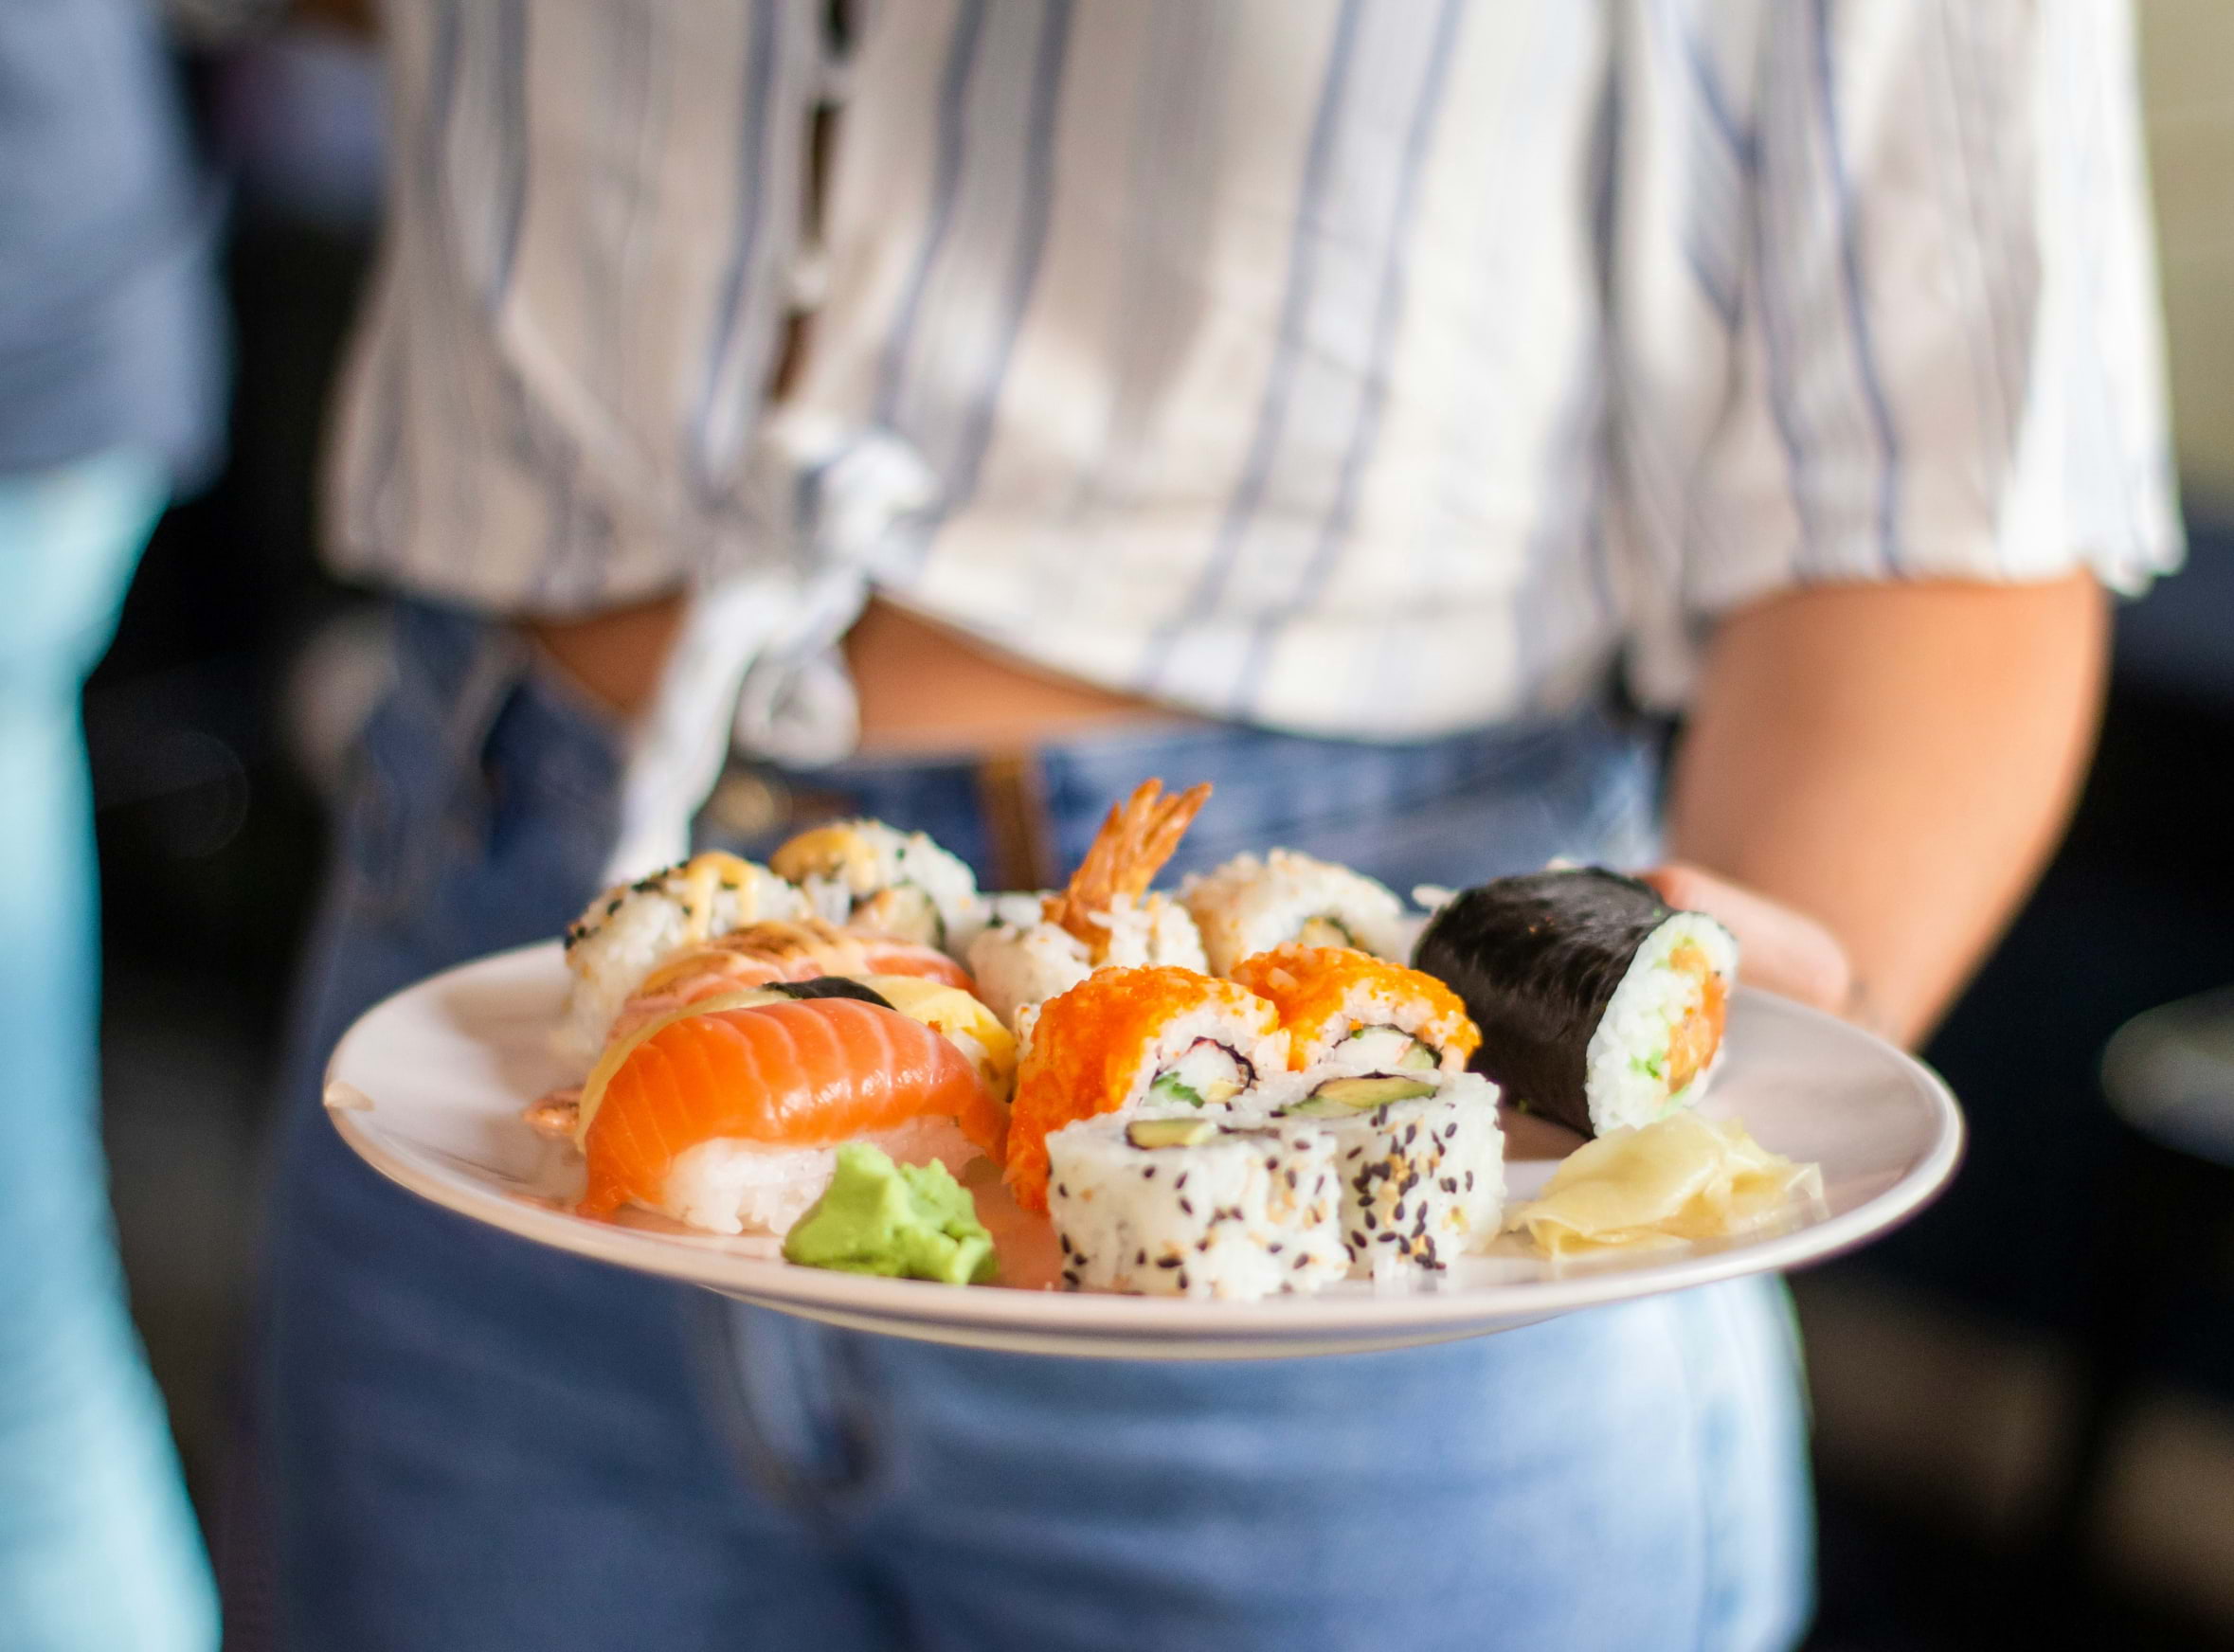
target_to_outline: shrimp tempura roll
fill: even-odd
[[[1020,921],[1000,912],[970,943],[966,954],[981,995],[1008,1026],[1021,1032],[1026,1012],[1106,966],[1171,966],[1207,972],[1208,965],[1194,920],[1182,903],[1153,891],[1150,887],[1211,793],[1208,781],[1166,797],[1158,779],[1149,779],[1108,813],[1076,872],[1063,890],[1041,896],[1037,921]]]

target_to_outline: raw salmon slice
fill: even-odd
[[[674,1021],[638,1043],[584,1107],[593,1110],[582,1140],[590,1176],[580,1213],[605,1217],[630,1199],[657,1209],[676,1157],[709,1140],[739,1139],[779,1147],[823,1146],[894,1128],[922,1117],[950,1117],[980,1150],[999,1158],[1003,1120],[966,1057],[942,1034],[895,1012],[854,999],[825,998],[716,1011]]]

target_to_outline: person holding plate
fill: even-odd
[[[1411,889],[1582,858],[1635,868],[1739,932],[1749,979],[1914,1041],[1954,995],[2044,861],[2085,761],[2102,678],[2106,602],[2177,564],[2148,216],[2123,8],[1612,0],[1598,5],[1022,3],[447,6],[393,0],[385,12],[394,120],[387,236],[342,394],[329,499],[335,566],[391,593],[396,674],[365,741],[313,961],[272,1221],[263,1383],[287,1622],[319,1646],[1783,1647],[1805,1626],[1811,1571],[1798,1356],[1780,1293],[1757,1280],[1630,1303],[1444,1347],[1332,1360],[1157,1366],[1006,1356],[835,1332],[543,1251],[419,1204],[354,1160],[317,1113],[315,1073],[337,1033],[370,1001],[450,962],[555,933],[597,887],[711,839],[758,852],[813,819],[858,812],[930,833],[996,887],[1045,886],[1068,871],[1109,802],[1147,773],[1217,787],[1177,871],[1279,842]]]

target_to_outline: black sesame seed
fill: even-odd
[[[1060,1248],[1063,1253],[1069,1256],[1072,1251],[1072,1248],[1068,1236],[1058,1234]]]
[[[1398,1242],[1399,1236],[1394,1232],[1383,1232],[1378,1235],[1378,1242],[1384,1243],[1394,1243]]]
[[[1157,1167],[1149,1166],[1143,1169],[1144,1179],[1153,1179],[1156,1174]]]
[[[1363,1226],[1369,1231],[1375,1229],[1378,1225],[1375,1213],[1369,1209],[1363,1212]]]
[[[1066,1184],[1058,1183],[1056,1189],[1057,1196],[1068,1197],[1069,1195],[1068,1189]]]
[[[1296,1171],[1291,1168],[1285,1172],[1285,1179],[1288,1186],[1292,1190],[1298,1186],[1299,1178]]]
[[[1309,1260],[1307,1254],[1299,1254],[1291,1265],[1295,1269],[1300,1269],[1306,1266]]]
[[[1268,1254],[1279,1254],[1284,1248],[1283,1242],[1273,1241],[1267,1246]]]
[[[1191,1216],[1195,1213],[1192,1202],[1182,1196],[1178,1202],[1182,1212]]]
[[[1190,1281],[1187,1273],[1182,1267],[1178,1276],[1178,1285],[1182,1292],[1189,1287]]]
[[[1182,1258],[1176,1255],[1168,1255],[1158,1259],[1156,1266],[1162,1268],[1176,1268],[1181,1266]]]
[[[1438,1185],[1447,1194],[1456,1194],[1459,1190],[1459,1185],[1455,1177],[1446,1176],[1441,1178]]]
[[[1145,1266],[1147,1261],[1144,1248],[1136,1251],[1136,1266]]]
[[[1190,1173],[1182,1170],[1176,1178],[1174,1184],[1175,1190],[1184,1188]]]
[[[1474,1187],[1475,1178],[1474,1172],[1469,1169],[1465,1174],[1464,1184],[1467,1191],[1471,1192]]]
[[[1280,1168],[1277,1157],[1268,1157],[1265,1161],[1265,1166],[1268,1171],[1276,1171]]]

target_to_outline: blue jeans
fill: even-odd
[[[350,1157],[314,1104],[314,1068],[347,1021],[376,997],[464,956],[552,934],[585,899],[613,828],[613,735],[491,631],[451,614],[404,607],[397,688],[372,724],[320,937],[274,1216],[266,1380],[290,1643],[329,1648],[1776,1648],[1795,1640],[1808,1608],[1808,1523],[1795,1348],[1775,1289],[1757,1281],[1574,1316],[1499,1336],[1412,1352],[1258,1363],[1108,1363],[988,1354],[835,1331],[543,1250],[448,1215],[387,1185]],[[1146,772],[1219,786],[1187,851],[1196,863],[1275,840],[1354,862],[1396,882],[1468,879],[1563,853],[1638,852],[1649,837],[1652,765],[1642,744],[1593,715],[1532,733],[1378,747],[1189,726],[1095,740],[1042,754],[1049,814],[1063,853],[1075,856],[1109,800]],[[790,781],[801,792],[925,828],[967,856],[987,850],[968,767],[868,761]]]
[[[216,1601],[163,1412],[126,1309],[99,1147],[96,1048],[98,954],[91,807],[78,702],[85,675],[106,646],[125,586],[169,488],[160,463],[120,452],[53,471],[0,477],[0,1049],[8,1052],[7,1081],[0,1088],[0,1648],[60,1652],[127,1647],[180,1652],[216,1645]]]

